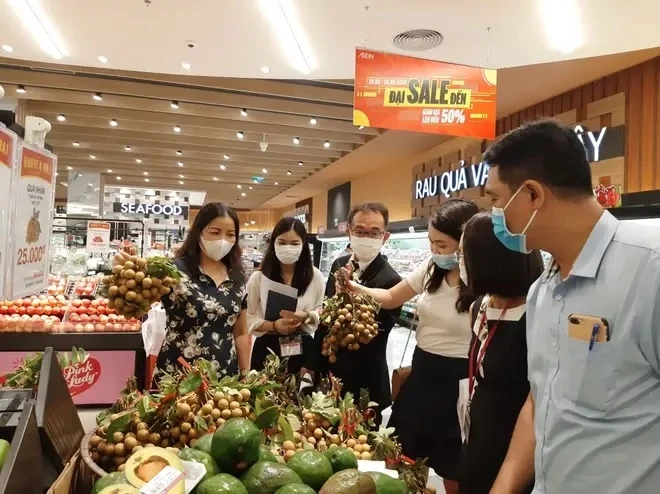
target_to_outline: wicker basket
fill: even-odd
[[[89,442],[91,438],[98,431],[94,429],[85,435],[81,441],[80,447],[80,451],[81,457],[84,462],[91,471],[98,477],[102,477],[109,474],[99,466],[95,463],[91,457],[89,446]]]

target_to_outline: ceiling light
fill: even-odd
[[[256,222],[255,220],[251,220],[250,223],[254,225]]]
[[[242,117],[247,117],[248,115],[247,109],[243,108],[240,112]]]
[[[116,119],[111,119],[109,123],[111,127],[115,127],[118,126],[118,123]]]
[[[89,157],[90,159],[95,160],[96,158],[96,156],[92,154],[90,154]]]
[[[242,139],[244,138],[244,132],[242,131],[238,131],[237,134],[237,138]]]
[[[274,185],[276,185],[276,186],[280,184],[277,182],[275,182]]]
[[[550,45],[555,49],[565,54],[570,54],[583,45],[583,32],[580,8],[577,0],[542,0],[540,3],[542,21],[546,36]]]
[[[364,125],[360,125],[358,128],[358,130],[362,130],[364,129]]]
[[[238,184],[237,183],[237,188],[240,189],[242,188],[242,185]]]
[[[12,47],[9,45],[3,44],[1,47],[2,50],[9,53],[13,52],[13,47]]]
[[[249,186],[249,190],[253,190],[253,187],[251,186]]]
[[[55,174],[56,177],[60,175],[59,174],[57,171]]]
[[[181,128],[177,125],[175,125],[173,129],[175,133],[179,133],[181,132]]]
[[[94,93],[93,98],[94,100],[98,101],[102,101],[103,99],[103,98],[102,94],[97,92],[98,93]]]
[[[268,170],[265,168],[263,168],[262,171],[264,174],[268,173]]]
[[[121,177],[119,176],[117,176],[116,179],[117,181],[121,181]]]
[[[288,171],[286,172],[288,176],[292,175],[292,172],[290,171]]]
[[[148,176],[148,172],[146,170],[145,172],[144,170],[143,175]]]
[[[178,101],[174,100],[171,103],[171,108],[173,109],[177,109],[179,108],[179,104]]]
[[[178,175],[178,177],[182,179],[185,178],[184,175],[180,175],[182,174]]]
[[[68,184],[65,182],[60,182],[60,186],[61,185],[65,187],[68,187]]]
[[[185,183],[183,181],[179,181],[179,184],[183,185]]]
[[[300,141],[299,137],[294,137],[293,139],[293,143],[297,145],[301,142]]]
[[[183,152],[181,150],[177,150],[176,153],[177,156],[182,156]]]
[[[132,149],[130,145],[126,145],[125,147],[125,151],[131,151]]]
[[[97,57],[100,63],[107,64],[108,62],[108,58],[104,56],[100,56],[98,57]]]
[[[107,169],[107,173],[111,173],[114,171],[111,169]]]
[[[302,166],[305,164],[301,161],[299,161],[298,164],[298,166]]]
[[[226,166],[224,165],[220,165],[220,169],[222,170],[226,170]]]
[[[244,193],[243,191],[241,194],[242,197],[245,197],[246,195],[245,191]]]
[[[64,114],[60,114],[57,116],[57,120],[61,122],[63,122],[67,119],[66,118]]]
[[[245,222],[244,225],[245,226],[247,227],[248,225],[249,227],[249,223],[247,222]]]
[[[327,148],[331,147],[330,146],[330,141],[326,140],[324,143],[324,147]]]
[[[312,117],[309,122],[312,125],[316,125],[317,123],[317,119],[313,117]]]
[[[287,54],[290,64],[297,70],[304,74],[308,74],[317,67],[310,47],[310,43],[300,22],[295,8],[292,3],[280,0],[269,0],[260,2],[263,12],[278,40],[280,44],[282,51]]]
[[[225,160],[229,160],[230,158],[231,157],[227,154],[225,154],[224,157]]]
[[[218,181],[219,180],[218,177],[213,177],[214,182],[215,181]]]
[[[80,145],[81,144],[77,141],[75,141],[71,144],[75,147],[79,147]]]
[[[16,14],[20,19],[25,29],[39,45],[43,51],[49,54],[53,58],[60,60],[67,54],[66,50],[57,33],[51,21],[40,6],[40,2],[36,2],[28,0],[13,0],[9,2]]]
[[[26,89],[24,85],[18,85],[17,89],[16,90],[17,93],[22,94],[26,93]]]
[[[191,64],[186,62],[182,62],[181,65],[182,68],[186,70],[191,70]]]
[[[145,178],[144,181],[146,182],[150,182],[150,179],[149,178]]]
[[[136,164],[137,162],[138,164],[142,163],[142,160],[140,158],[136,158],[135,162],[136,160]]]
[[[180,161],[178,161],[177,164],[179,167],[183,167],[184,165],[184,163]]]
[[[70,166],[67,166],[67,170],[71,171],[72,170],[74,169]]]
[[[93,183],[88,183],[88,187],[93,187]]]
[[[262,66],[261,68],[261,72],[265,74],[268,74],[270,72],[270,68],[267,66]]]

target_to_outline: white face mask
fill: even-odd
[[[468,278],[464,261],[463,262],[462,258],[459,264],[459,272],[460,278],[465,285],[468,286]]]
[[[374,239],[366,237],[353,237],[350,238],[351,244],[351,248],[357,260],[366,263],[371,262],[380,252],[383,245],[383,239]]]
[[[299,259],[303,248],[303,244],[297,245],[281,245],[275,244],[275,252],[276,256],[281,263],[286,265],[290,265],[296,263]]]
[[[207,240],[200,236],[200,245],[203,251],[212,259],[216,261],[220,261],[222,259],[230,252],[234,245],[235,244],[224,239],[218,240]]]

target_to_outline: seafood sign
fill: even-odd
[[[14,199],[14,206],[11,223],[13,232],[11,250],[10,270],[11,274],[9,290],[12,298],[18,298],[36,293],[46,288],[49,263],[49,253],[57,158],[47,151],[21,142],[18,147],[18,167]]]
[[[14,133],[8,130],[0,124],[0,299],[6,299],[8,294],[5,291],[5,274],[7,271],[7,260],[9,257],[9,243],[10,239],[9,222],[12,200],[11,192],[15,169],[15,156],[17,137]]]

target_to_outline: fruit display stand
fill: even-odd
[[[0,463],[0,492],[4,494],[38,494],[43,492],[44,484],[43,462],[41,454],[41,445],[35,412],[36,406],[35,401],[24,402],[15,428],[11,430],[6,427],[0,427],[0,437],[11,444],[7,452],[0,453],[0,457],[4,457]],[[4,418],[4,414],[0,415]]]

